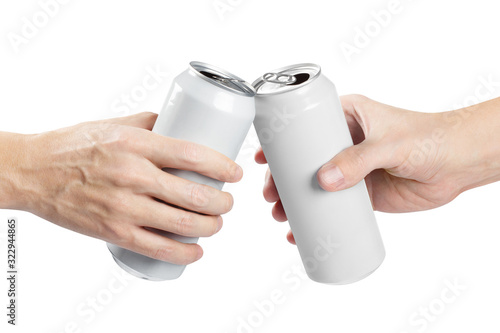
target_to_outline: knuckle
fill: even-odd
[[[351,149],[349,159],[351,162],[352,167],[353,165],[354,170],[362,170],[365,168],[366,164],[366,157],[364,152],[360,149]]]
[[[132,230],[121,223],[116,223],[114,227],[111,228],[112,237],[111,235],[111,237],[117,245],[122,246],[128,248],[132,248],[136,245],[136,240]]]
[[[195,164],[201,161],[202,154],[202,150],[200,146],[194,143],[190,142],[187,142],[183,144],[182,151],[183,157],[186,161],[190,163]]]
[[[167,261],[171,260],[172,257],[175,252],[171,245],[169,245],[165,244],[158,248],[155,248],[150,250],[150,254],[149,256],[156,260]]]
[[[112,124],[107,127],[102,131],[107,133],[101,137],[97,146],[98,150],[103,149],[109,155],[114,154],[118,152],[131,151],[134,146],[136,141],[133,136],[128,129],[124,126]]]
[[[153,183],[152,187],[153,186],[157,186],[163,190],[164,191],[171,188],[176,188],[178,183],[174,180],[176,178],[171,177],[171,175],[167,172],[161,172],[163,173],[159,173],[157,177],[152,179]]]
[[[190,184],[189,187],[189,197],[192,204],[197,208],[203,208],[207,206],[209,202],[209,199],[206,192],[207,192],[204,186],[200,184]]]
[[[156,248],[152,248],[147,251],[148,256],[158,260],[174,263],[178,265],[188,265],[196,260],[196,256],[195,252],[191,250],[191,245],[180,243],[175,244],[164,244]]]
[[[185,236],[189,236],[193,235],[194,227],[194,221],[191,213],[183,212],[181,212],[178,216],[176,221],[175,223],[175,227],[176,233],[178,233]]]
[[[123,126],[113,125],[110,129],[113,134],[114,140],[113,140],[116,145],[121,148],[125,147],[129,145],[134,141],[132,139],[131,141],[131,136],[129,135],[129,131]]]

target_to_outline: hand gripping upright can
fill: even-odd
[[[255,116],[254,91],[253,87],[238,77],[219,68],[200,62],[191,62],[189,68],[175,78],[172,84],[166,101],[153,128],[153,132],[166,136],[189,141],[205,145],[221,153],[234,160],[237,155]],[[144,256],[108,243],[108,247],[118,265],[131,274],[149,280],[166,280],[178,278],[186,267],[158,260]],[[168,169],[163,169],[167,172],[191,181],[211,186],[219,190],[223,187],[224,183],[191,171]],[[156,231],[164,236],[185,243],[196,243],[198,238],[186,237],[162,231]]]
[[[264,75],[253,83],[256,90],[256,115],[254,124],[297,244],[307,274],[314,281],[332,284],[345,284],[354,282],[367,276],[381,264],[385,256],[385,252],[364,180],[351,188],[337,192],[327,192],[319,186],[316,176],[318,169],[335,155],[353,144],[347,124],[334,84],[321,74],[320,66],[313,64],[300,64],[278,69]]]

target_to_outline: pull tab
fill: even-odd
[[[287,85],[292,84],[296,82],[296,77],[292,75],[285,74],[267,73],[262,76],[262,78],[265,82],[278,84]]]

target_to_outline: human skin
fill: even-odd
[[[151,113],[141,113],[133,116],[84,123],[74,126],[40,134],[28,135],[0,132],[0,208],[28,211],[65,228],[112,243],[135,252],[157,259],[183,265],[189,264],[201,258],[203,252],[199,244],[184,244],[159,235],[145,228],[155,228],[190,237],[212,236],[222,228],[222,215],[232,209],[233,199],[231,195],[208,186],[191,182],[162,171],[164,167],[191,170],[224,182],[236,182],[242,178],[242,169],[226,156],[204,146],[159,135],[150,131],[158,115]]]
[[[449,202],[466,190],[500,180],[500,98],[458,110],[436,113],[426,113],[409,111],[380,103],[361,95],[350,95],[341,97],[341,102],[353,141],[355,145],[344,150],[335,156],[317,171],[317,181],[325,191],[339,191],[350,187],[365,179],[373,208],[378,211],[395,213],[427,210],[441,206]],[[263,191],[265,200],[273,203],[272,214],[277,221],[283,222],[287,219],[271,174],[268,168]],[[260,164],[267,163],[261,147],[256,153],[255,160]],[[287,236],[289,242],[296,243],[290,230]]]

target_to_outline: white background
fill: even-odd
[[[500,81],[499,11],[492,0],[459,1],[401,0],[397,12],[382,28],[370,13],[388,9],[390,0],[362,1],[277,0],[119,1],[74,0],[59,6],[58,12],[16,51],[8,37],[22,32],[23,16],[31,21],[42,10],[38,1],[2,1],[0,11],[0,130],[34,134],[84,121],[124,115],[145,110],[159,112],[172,78],[185,69],[191,59],[219,65],[251,82],[266,71],[298,62],[316,62],[336,85],[340,94],[361,93],[379,101],[409,109],[428,112],[449,110],[474,101],[476,88],[480,87],[483,100],[500,95],[500,86],[488,91],[481,83],[482,77]],[[265,167],[254,164],[255,135],[253,128],[238,159],[246,174],[240,183],[224,187],[235,196],[235,209],[224,218],[226,224],[218,235],[200,242],[206,252],[202,260],[188,267],[182,277],[175,281],[156,283],[130,278],[124,287],[114,277],[120,273],[103,242],[73,233],[25,212],[1,211],[1,263],[4,273],[6,259],[5,222],[10,215],[18,217],[19,274],[18,327],[6,325],[7,280],[0,282],[0,332],[237,332],[242,321],[250,325],[239,332],[444,332],[499,331],[500,264],[499,183],[462,193],[453,203],[431,211],[407,214],[376,214],[387,251],[386,260],[374,274],[357,283],[344,286],[329,286],[311,282],[290,270],[301,263],[296,249],[284,240],[288,225],[274,222],[261,193]],[[170,73],[135,109],[115,111],[112,103],[141,83],[150,67]],[[348,60],[341,50],[342,43],[353,44],[358,30],[368,28],[372,37]],[[447,289],[446,280],[467,286],[454,300],[442,308],[441,293]],[[410,321],[421,308],[432,306],[436,314],[425,328]],[[260,311],[255,303],[267,304],[274,289],[283,294],[282,303]],[[99,312],[86,305],[91,298],[98,298]],[[216,3],[229,4],[230,10],[218,14]],[[111,294],[109,283],[115,286],[121,290]]]

